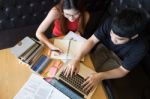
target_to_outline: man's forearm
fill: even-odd
[[[120,78],[125,76],[129,71],[122,68],[122,66],[118,67],[118,68],[107,71],[98,73],[100,80],[111,79]]]
[[[80,61],[85,55],[91,51],[91,50],[95,45],[98,41],[93,40],[94,37],[89,38],[83,45],[82,43],[82,46],[79,52],[76,56],[75,59],[76,61]]]

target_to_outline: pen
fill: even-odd
[[[59,50],[55,49],[51,49],[51,51],[61,52]]]

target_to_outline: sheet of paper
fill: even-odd
[[[54,87],[48,83],[44,80],[43,79],[42,77],[36,74],[32,74],[28,80],[16,95],[13,99],[71,99],[65,95]]]
[[[86,39],[75,33],[71,31],[64,37],[64,39],[68,39],[69,40],[70,39],[81,42],[85,42],[86,40]]]

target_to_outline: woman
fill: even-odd
[[[53,7],[50,11],[47,16],[40,25],[37,30],[36,33],[37,38],[44,43],[52,50],[59,50],[57,51],[62,52],[61,49],[58,48],[51,43],[45,35],[44,33],[53,22],[54,22],[54,27],[52,31],[52,35],[56,37],[62,36],[68,33],[69,31],[78,32],[82,35],[84,32],[85,27],[89,19],[89,13],[85,11],[85,9],[83,7],[83,0],[61,0],[60,3]]]

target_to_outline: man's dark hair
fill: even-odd
[[[111,28],[113,32],[117,35],[122,37],[126,37],[130,38],[130,37],[134,36],[134,35],[142,32],[145,26],[144,24],[145,22],[144,23],[144,18],[141,12],[137,10],[133,9],[125,9],[123,10],[113,18]]]

